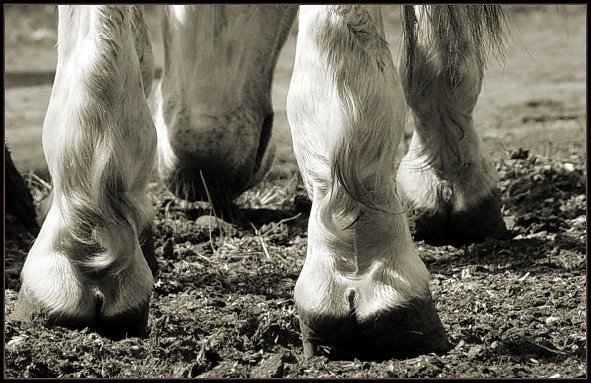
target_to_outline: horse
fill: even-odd
[[[506,233],[496,188],[497,174],[491,159],[485,154],[471,116],[481,89],[487,56],[504,52],[504,14],[499,6],[402,6],[404,43],[399,64],[395,65],[384,31],[381,9],[373,5],[169,5],[162,8],[164,63],[161,81],[154,85],[155,111],[152,116],[147,101],[154,83],[154,59],[142,5],[100,5],[86,6],[60,5],[59,10],[57,70],[43,127],[43,148],[54,186],[47,215],[23,266],[18,301],[11,316],[15,320],[95,329],[114,336],[141,334],[145,331],[156,262],[142,244],[155,213],[146,192],[153,170],[170,190],[188,201],[207,200],[222,208],[263,179],[273,160],[271,87],[278,54],[297,19],[297,44],[286,109],[298,166],[312,205],[309,217],[307,255],[294,290],[306,358],[315,355],[324,344],[351,354],[371,357],[412,355],[446,351],[451,347],[429,291],[430,275],[413,242],[402,201],[407,201],[417,211],[416,236],[435,243],[461,244],[502,237]],[[416,123],[408,152],[398,165],[396,153],[409,108]]]

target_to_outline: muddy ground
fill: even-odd
[[[243,197],[242,205],[254,226],[210,228],[202,222],[209,210],[177,199],[155,184],[153,190],[159,211],[155,222],[156,252],[160,269],[150,306],[149,337],[114,341],[87,330],[77,331],[60,328],[26,327],[19,323],[7,322],[5,338],[7,377],[551,377],[581,377],[586,372],[586,327],[585,312],[586,258],[585,173],[581,165],[526,155],[521,150],[499,160],[500,184],[505,219],[512,229],[512,240],[495,240],[459,248],[449,246],[435,247],[417,242],[420,254],[432,274],[431,289],[440,317],[454,348],[445,355],[425,355],[414,359],[373,362],[330,360],[330,355],[304,360],[292,291],[305,257],[306,241],[306,204],[294,204],[294,198],[302,194],[297,182],[280,180],[258,187]],[[18,276],[31,238],[8,242],[6,281],[6,308],[9,313],[14,304],[19,286]],[[262,211],[262,206],[273,211]]]
[[[154,226],[159,267],[149,312],[149,333],[145,338],[108,339],[89,330],[50,329],[8,321],[5,325],[5,377],[450,377],[585,377],[586,371],[586,257],[585,48],[584,44],[585,17],[580,8],[567,9],[568,26],[554,9],[513,9],[514,39],[505,68],[491,68],[475,114],[487,151],[494,156],[500,176],[499,186],[505,219],[512,237],[462,247],[432,246],[416,242],[420,255],[432,274],[431,289],[440,318],[454,348],[444,355],[425,355],[411,359],[382,361],[331,361],[329,348],[323,356],[304,360],[292,289],[305,259],[307,211],[280,103],[275,107],[278,114],[275,137],[281,145],[276,163],[266,180],[237,200],[243,215],[242,225],[218,225],[207,217],[211,212],[206,204],[191,204],[178,199],[154,182],[150,192],[159,211]],[[21,67],[31,67],[25,78],[41,73],[32,83],[14,82],[6,91],[6,136],[18,168],[25,174],[36,203],[48,192],[40,145],[30,137],[38,137],[51,86],[42,77],[51,65],[29,60],[28,51],[51,57],[51,10],[28,24],[37,40],[25,33],[8,36],[5,62],[14,79]],[[5,247],[5,313],[11,313],[20,284],[19,274],[33,237],[22,234],[8,238]],[[274,100],[285,96],[294,46],[287,45],[278,64]],[[31,12],[12,15],[27,20]],[[5,223],[8,228],[14,223],[8,216]]]

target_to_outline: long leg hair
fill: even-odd
[[[415,51],[417,46],[417,36],[424,33],[429,45],[433,47],[441,56],[443,67],[451,79],[456,79],[458,74],[456,70],[466,58],[465,54],[466,46],[474,50],[473,56],[485,66],[488,54],[501,61],[504,56],[507,30],[506,25],[506,16],[502,8],[496,5],[477,5],[425,6],[426,23],[419,23],[413,6],[405,5],[403,9],[403,27],[407,61],[406,69],[409,80],[413,81]],[[429,29],[430,33],[425,31],[425,27]]]

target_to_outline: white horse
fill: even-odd
[[[148,303],[154,279],[138,239],[152,223],[153,211],[146,190],[154,167],[164,182],[182,197],[193,200],[209,198],[222,207],[261,180],[270,166],[274,151],[270,138],[273,118],[270,92],[277,56],[297,15],[298,33],[295,63],[287,101],[287,112],[297,160],[312,206],[309,221],[307,258],[294,290],[306,355],[314,355],[317,345],[328,344],[349,354],[372,356],[443,352],[450,347],[430,295],[429,274],[412,241],[400,199],[407,198],[419,213],[416,234],[434,242],[465,243],[502,235],[505,229],[496,196],[496,170],[484,152],[471,115],[481,89],[486,50],[502,48],[502,13],[498,6],[404,6],[405,49],[397,70],[385,38],[380,7],[349,5],[299,6],[285,5],[170,5],[162,10],[162,29],[165,53],[162,80],[155,87],[156,113],[151,117],[147,101],[153,81],[153,56],[141,6],[59,6],[58,63],[51,98],[43,128],[43,147],[54,185],[52,205],[22,270],[22,285],[13,319],[73,326],[90,326],[110,334],[139,334],[146,328]],[[396,172],[395,156],[409,106],[417,124],[409,150]]]

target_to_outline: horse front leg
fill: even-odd
[[[428,284],[430,276],[413,243],[396,188],[394,172],[396,151],[404,126],[406,107],[403,91],[384,37],[381,13],[378,7],[350,6],[301,6],[295,63],[287,101],[287,110],[297,161],[312,203],[308,229],[308,244],[306,260],[295,287],[295,300],[297,304],[306,357],[318,353],[318,346],[331,345],[331,354],[346,357],[379,358],[445,351],[450,346],[434,306]]]
[[[12,319],[78,327],[91,326],[112,335],[141,334],[147,325],[148,304],[153,284],[153,276],[140,247],[138,238],[144,227],[151,224],[153,213],[147,190],[155,157],[156,133],[146,99],[151,80],[151,51],[140,9],[130,6],[59,6],[58,63],[51,97],[43,128],[43,146],[54,187],[51,205],[38,236],[27,256],[21,275],[22,283]]]

